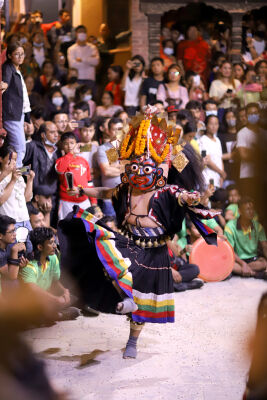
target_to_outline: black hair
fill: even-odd
[[[121,80],[123,75],[123,70],[121,66],[119,65],[111,65],[107,68],[110,69],[111,69],[111,70],[119,75],[119,80]]]
[[[160,61],[164,67],[164,60],[160,57],[153,57],[150,62],[150,67],[154,61]]]
[[[151,102],[151,105],[159,104],[164,105],[163,101],[161,100],[156,100],[153,102]]]
[[[88,128],[92,126],[96,127],[95,126],[95,124],[94,120],[88,117],[86,118],[84,118],[80,120],[84,122],[84,127]]]
[[[4,215],[0,215],[0,233],[4,235],[6,234],[8,227],[9,226],[13,224],[15,225],[16,223],[15,219],[11,218],[11,217]]]
[[[63,99],[63,102],[62,107],[65,102],[66,102],[66,98],[63,94],[60,87],[58,86],[54,86],[56,87],[52,87],[49,91],[47,95],[47,96],[51,101],[53,96],[53,95],[58,92],[60,93]]]
[[[34,258],[38,260],[40,259],[40,252],[38,248],[38,245],[43,245],[45,241],[50,240],[54,235],[53,231],[51,228],[45,227],[38,227],[29,232],[29,237],[33,247],[33,250]]]
[[[240,209],[244,204],[253,203],[254,205],[254,200],[249,196],[245,195],[246,196],[242,196],[238,203],[238,208]]]
[[[258,71],[262,63],[265,63],[267,66],[267,60],[264,59],[259,61],[255,64],[255,67],[254,67],[257,74],[258,74]]]
[[[79,102],[74,104],[73,109],[74,110],[76,110],[81,109],[83,112],[88,111],[88,115],[90,113],[89,104],[85,101],[79,101]]]
[[[239,191],[238,187],[234,184],[231,184],[226,187],[227,192],[229,192],[233,190],[235,190]]]
[[[27,207],[29,215],[29,216],[34,215],[38,215],[41,211],[33,206],[28,205],[28,204],[27,202]]]
[[[249,109],[253,107],[257,108],[258,112],[260,112],[260,108],[259,104],[255,102],[250,102],[252,103],[248,103],[245,108],[246,109],[246,113],[247,113]]]
[[[65,13],[71,14],[70,13],[67,9],[60,9],[58,15],[61,16]]]
[[[55,65],[52,60],[48,59],[47,59],[43,62],[42,66],[41,70],[42,68],[42,72],[43,70],[45,65],[50,64],[53,66],[53,76],[55,72]]]
[[[189,110],[183,109],[181,110],[177,113],[177,121],[181,121],[187,119],[188,122],[193,122],[194,120],[194,118],[192,114]]]
[[[172,42],[174,49],[175,47],[175,43],[170,37],[169,39],[165,39],[162,43],[162,46],[165,47],[167,42]]]
[[[185,135],[192,132],[196,132],[197,130],[197,126],[195,122],[194,121],[190,121],[186,123],[183,127],[183,134]]]
[[[222,188],[218,188],[209,199],[213,202],[221,202],[225,204],[226,203],[228,199],[228,195],[227,190]]]
[[[37,119],[44,118],[45,116],[45,109],[41,106],[37,106],[33,108],[31,112],[31,116],[32,116]]]
[[[14,147],[5,143],[1,148],[0,146],[0,156],[1,158],[5,158],[8,154],[13,153],[17,153],[17,152]]]
[[[98,210],[97,209],[101,208],[97,205],[92,206],[88,207],[85,211],[86,211],[94,215],[96,214],[94,213]]]
[[[144,70],[145,66],[145,62],[144,58],[140,55],[136,55],[131,58],[131,61],[137,60],[141,62],[143,66],[143,70],[142,71]],[[136,73],[133,68],[131,70],[130,68],[129,76],[128,74],[130,80],[132,80],[136,74]]]
[[[113,117],[109,120],[108,124],[108,128],[110,131],[111,125],[119,123],[122,123],[122,120],[119,118]]]
[[[187,70],[185,73],[185,81],[186,81],[192,76],[196,76],[197,74],[197,73],[191,70]]]
[[[219,117],[216,115],[212,114],[207,116],[206,115],[205,122],[206,127],[210,119],[214,117],[217,118],[217,119],[219,123]]]
[[[207,103],[208,104],[213,104],[217,106],[218,106],[218,104],[215,100],[211,99],[208,100],[203,103],[203,109],[206,110]]]
[[[76,103],[81,101],[81,95],[85,94],[88,90],[91,90],[92,92],[92,88],[87,84],[83,84],[83,85],[77,87],[75,91],[74,102]]]
[[[101,98],[106,92],[111,98],[113,103],[114,99],[114,94],[110,91],[105,90],[102,95]]]
[[[41,15],[42,18],[43,16],[43,12],[40,10],[37,9],[33,11],[32,10],[31,14],[37,14],[37,13]]]
[[[66,114],[68,117],[68,113],[61,110],[58,110],[54,112],[51,117],[53,117],[50,119],[54,120],[55,116],[61,114]]]
[[[8,44],[6,52],[6,56],[8,61],[11,62],[10,57],[14,51],[21,47],[22,49],[23,47],[23,45],[18,41],[14,42],[16,43],[12,43]]]
[[[75,28],[75,32],[76,32],[80,29],[84,29],[87,33],[87,28],[83,25],[79,25]]]
[[[190,101],[186,104],[186,105],[185,109],[188,110],[197,109],[201,110],[202,108],[202,106],[200,102],[196,100],[192,100]]]
[[[109,222],[114,222],[116,225],[116,219],[114,217],[107,215],[105,215],[98,221],[103,223],[106,224]]]
[[[60,141],[63,143],[65,140],[70,139],[74,139],[77,143],[77,139],[74,133],[72,132],[66,132],[62,134],[61,137]]]

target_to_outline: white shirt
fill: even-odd
[[[135,107],[139,106],[139,97],[140,87],[143,81],[141,77],[137,79],[132,78],[132,80],[127,76],[124,90],[125,92],[125,96],[124,105],[127,106],[133,106]]]
[[[38,48],[37,49],[34,45],[33,48],[33,55],[35,60],[39,66],[41,68],[45,59],[45,52],[44,47]]]
[[[18,222],[29,221],[29,216],[26,204],[25,195],[25,191],[26,185],[22,176],[20,176],[16,182],[10,196],[0,207],[0,215],[5,215],[15,219],[17,223]],[[0,196],[2,196],[6,187],[11,180],[13,174],[9,174],[8,176],[3,179],[0,183]]]
[[[264,52],[265,48],[265,40],[258,41],[253,38],[252,41],[254,47],[259,57],[259,55],[260,55]]]
[[[256,140],[257,138],[256,133],[246,127],[244,127],[238,132],[237,137],[237,143],[236,147],[252,148],[255,143],[256,145]],[[240,178],[250,178],[254,176],[254,166],[253,162],[247,161],[241,161],[240,168]]]
[[[22,74],[21,74],[20,70],[17,70],[17,73],[20,75],[21,79],[23,94],[23,113],[27,113],[31,111],[30,103],[27,90]]]
[[[78,79],[85,80],[95,80],[95,68],[99,62],[99,53],[97,47],[90,43],[87,43],[83,46],[81,46],[76,43],[68,48],[67,54],[68,58],[69,66],[71,68],[76,68],[78,71]],[[79,57],[82,61],[80,62],[76,61]]]
[[[220,140],[215,135],[214,138],[215,140],[210,139],[207,135],[203,135],[198,141],[200,149],[200,152],[204,150],[206,151],[206,154],[210,156],[211,161],[221,170],[223,169],[222,153],[222,149]],[[203,174],[205,181],[207,185],[210,183],[210,179],[214,179],[214,186],[216,187],[220,187],[220,175],[216,172],[207,166],[203,169]]]

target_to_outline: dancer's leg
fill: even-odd
[[[130,358],[136,358],[137,354],[137,349],[136,347],[137,341],[142,329],[143,329],[144,323],[137,323],[133,321],[131,321],[130,324],[130,333],[128,341],[126,345],[126,348],[123,354],[123,358],[125,359]]]

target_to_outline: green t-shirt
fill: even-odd
[[[200,221],[210,228],[214,230],[215,228],[219,226],[217,222],[214,218],[210,218],[212,219],[203,219]]]
[[[39,264],[37,260],[30,261],[26,267],[20,269],[19,274],[19,278],[26,283],[34,283],[42,289],[47,290],[51,287],[53,281],[56,281],[60,279],[60,270],[59,263],[58,259],[56,255],[48,256],[45,266]]]
[[[240,259],[247,259],[255,257],[258,255],[258,245],[260,241],[266,241],[266,237],[264,229],[262,225],[257,221],[253,220],[252,223],[251,228],[246,232],[243,231],[240,225],[239,218],[234,220],[230,220],[226,225],[224,230],[224,234],[227,238],[229,242]]]
[[[238,204],[232,203],[233,204],[229,204],[225,210],[225,212],[229,210],[231,210],[232,211],[235,218],[239,218],[240,214],[239,213]]]
[[[177,242],[179,246],[183,249],[186,247],[187,243],[187,233],[186,224],[186,220],[184,219],[182,223],[182,227],[180,231],[177,234],[179,238]]]

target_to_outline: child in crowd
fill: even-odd
[[[78,205],[83,209],[89,208],[91,204],[97,204],[96,199],[91,198],[89,199],[83,192],[83,188],[92,187],[90,168],[88,162],[82,157],[77,154],[80,152],[81,143],[77,143],[76,137],[72,132],[67,132],[62,135],[61,139],[62,143],[62,147],[65,153],[65,155],[57,160],[55,166],[56,170],[59,175],[59,181],[60,185],[59,190],[59,213],[58,211],[59,220],[65,218],[68,213],[71,212],[74,205]],[[73,180],[73,186],[81,188],[79,195],[73,197],[68,195],[69,184],[66,177],[67,172],[71,173]]]
[[[19,276],[21,281],[26,284],[43,299],[44,305],[48,312],[54,314],[52,319],[59,320],[76,319],[80,314],[79,310],[73,307],[70,307],[71,299],[69,290],[64,287],[60,282],[60,270],[59,261],[56,254],[56,245],[53,231],[51,228],[39,227],[31,231],[30,235],[30,239],[33,245],[33,258],[24,268],[20,270]]]
[[[240,214],[239,213],[238,207],[238,203],[240,200],[240,194],[237,187],[234,185],[230,185],[226,188],[228,195],[228,205],[225,210],[225,214],[224,212],[226,222],[230,221],[231,220],[239,218]]]

